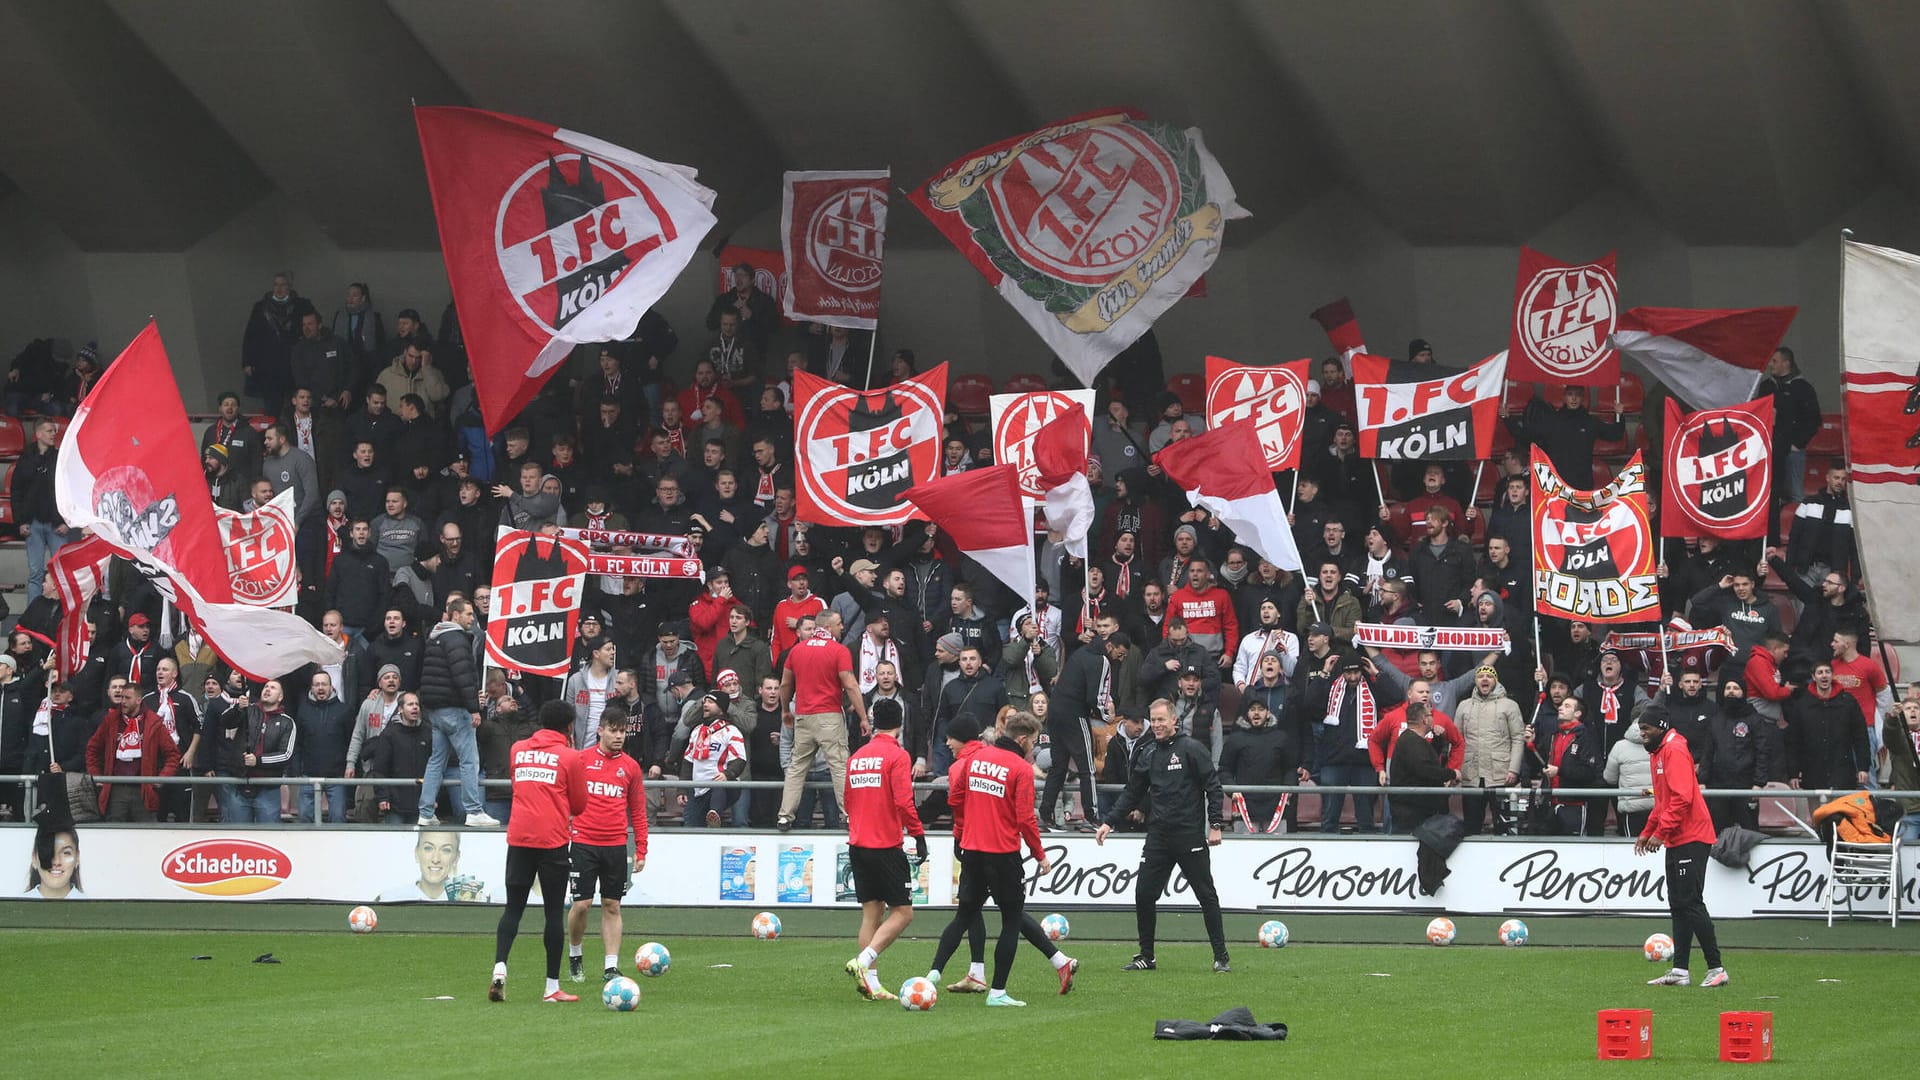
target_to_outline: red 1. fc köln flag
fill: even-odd
[[[1920,256],[1884,247],[1844,241],[1841,335],[1842,339],[1844,423],[1850,478],[1851,512],[1875,630],[1882,640],[1902,644],[1920,643],[1920,561],[1913,556],[1915,537],[1920,535],[1920,337]]]
[[[1331,343],[1339,352],[1343,364],[1350,365],[1354,356],[1366,352],[1366,347],[1349,300],[1343,297],[1317,309],[1309,315],[1325,330]]]
[[[881,285],[890,170],[862,172],[788,172],[784,174],[782,227],[783,257],[788,270],[789,289],[782,296],[787,318],[869,331],[876,326]]]
[[[1774,418],[1773,401],[1770,395],[1737,407],[1697,411],[1684,417],[1676,401],[1669,396],[1665,404],[1665,444],[1660,529],[1661,537],[1715,537],[1729,541],[1766,536],[1771,495],[1771,453]]]
[[[1536,445],[1531,453],[1535,612],[1586,622],[1619,623],[1653,621],[1659,618],[1655,544],[1649,519],[1642,462],[1638,452],[1612,482],[1596,491],[1569,487]]]
[[[693,169],[659,162],[596,138],[523,118],[466,108],[416,108],[415,115],[446,266],[467,342],[478,403],[489,435],[497,433],[527,404],[577,343],[626,339],[698,251],[700,240],[713,225],[713,192],[697,184]]]
[[[1043,492],[1045,515],[1049,529],[1063,534],[1063,545],[1071,556],[1082,559],[1087,558],[1087,538],[1094,516],[1094,504],[1087,476],[1090,447],[1090,412],[1076,403],[1072,408],[1057,413],[1042,426],[1032,440],[1031,456],[1038,486]]]
[[[1269,367],[1243,365],[1209,355],[1206,360],[1207,387],[1205,405],[1207,428],[1214,428],[1239,419],[1253,419],[1268,470],[1276,471],[1297,468],[1300,461],[1306,390],[1313,363],[1309,358]]]
[[[1509,350],[1509,377],[1517,381],[1593,386],[1617,384],[1620,377],[1619,360],[1610,341],[1619,311],[1614,252],[1593,263],[1571,266],[1523,246],[1517,278]]]
[[[1732,407],[1753,398],[1764,369],[1797,314],[1797,307],[1726,310],[1635,307],[1622,314],[1612,338],[1616,350],[1641,362],[1652,374],[1689,404],[1704,409]]]
[[[947,532],[957,547],[1008,586],[1030,609],[1034,606],[1035,564],[1030,515],[1014,466],[1002,464],[954,474],[911,487],[904,497],[919,507],[926,518]]]
[[[1016,310],[1085,386],[1119,353],[1134,342],[1207,271],[1220,249],[1225,221],[1248,215],[1235,201],[1232,185],[1204,144],[1199,129],[1146,120],[1128,109],[1084,114],[989,145],[956,160],[909,194],[913,202]]]
[[[589,562],[588,548],[581,541],[500,527],[497,532],[492,586],[491,615],[486,628],[486,653],[490,663],[527,674],[556,676],[568,674]]]
[[[1359,450],[1362,457],[1404,460],[1472,460],[1490,458],[1509,355],[1503,351],[1462,372],[1427,364],[1414,365],[1365,354],[1354,357],[1352,372],[1359,418]]]
[[[56,503],[69,526],[88,528],[146,575],[163,596],[181,610],[225,660],[255,680],[276,677],[308,663],[339,663],[341,647],[294,614],[245,604],[234,597],[229,563],[188,420],[156,326],[150,323],[112,364],[76,412],[56,467]]]
[[[1018,471],[1023,493],[1030,499],[1040,500],[1046,493],[1035,457],[1035,440],[1040,431],[1055,418],[1076,411],[1091,417],[1095,402],[1095,391],[1088,389],[991,395],[989,399],[993,462],[1014,465]],[[1080,447],[1084,473],[1084,456],[1090,445],[1090,426],[1087,439]]]
[[[944,364],[890,387],[861,391],[828,381],[803,370],[794,372],[797,515],[800,520],[822,524],[856,526],[895,526],[920,515],[902,497],[908,489],[939,476],[948,365]]]
[[[1191,505],[1215,513],[1241,543],[1282,569],[1300,571],[1302,561],[1266,463],[1253,420],[1238,420],[1211,429],[1199,435],[1166,445],[1153,459],[1172,482],[1185,491]]]

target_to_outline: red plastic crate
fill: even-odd
[[[1770,1061],[1773,1052],[1772,1014],[1768,1012],[1725,1012],[1720,1015],[1720,1060],[1726,1062],[1748,1063]]]
[[[1598,1012],[1597,1056],[1603,1060],[1625,1060],[1646,1059],[1651,1057],[1652,1011],[1647,1009],[1611,1009]]]

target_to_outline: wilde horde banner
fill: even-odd
[[[1645,490],[1643,464],[1638,452],[1610,484],[1595,490],[1574,489],[1558,476],[1548,459],[1534,446],[1531,457],[1535,609],[1537,613],[1588,622],[1619,623],[1658,621],[1659,613],[1655,550]]]
[[[912,201],[1087,386],[1113,357],[1133,343],[1209,269],[1219,250],[1226,220],[1245,217],[1227,177],[1205,146],[1199,129],[1152,121],[1131,110],[1108,110],[1085,114],[991,144],[955,160],[909,194]]]
[[[860,392],[803,371],[795,371],[796,514],[800,520],[821,524],[893,526],[923,515],[902,498],[906,490],[938,478],[948,370],[944,362],[927,372],[889,387]]]
[[[1353,375],[1359,418],[1359,451],[1362,457],[1407,460],[1473,460],[1490,458],[1506,374],[1507,354],[1504,350],[1464,371],[1426,365],[1403,363],[1372,355],[1357,355],[1353,361]]]

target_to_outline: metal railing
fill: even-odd
[[[1280,795],[1456,796],[1502,798],[1517,795],[1566,801],[1646,797],[1648,791],[1616,788],[1564,788],[1552,790],[1530,784],[1496,787],[1460,786],[1426,787],[1297,784],[1293,785],[1223,785],[1225,791],[1257,796]],[[262,789],[281,788],[310,789],[314,808],[312,826],[328,825],[323,812],[328,787],[422,787],[422,778],[340,777],[132,777],[109,775],[91,775],[96,785],[112,784],[199,787],[234,786]],[[1767,799],[1806,802],[1825,802],[1863,788],[1813,789],[1770,786],[1766,788],[1703,789],[1702,794],[1707,799]],[[648,788],[682,791],[713,788],[748,791],[785,789],[785,780],[684,780],[674,776],[645,780]],[[35,805],[36,785],[44,774],[0,775],[0,784],[21,784],[25,789],[23,806]],[[1874,798],[1920,799],[1920,791],[1867,789]],[[489,791],[510,791],[510,779],[483,779],[480,786]],[[915,781],[914,791],[924,793],[947,788],[945,782]],[[457,791],[461,783],[457,772],[451,772],[442,778],[442,791]],[[805,790],[838,794],[831,782],[813,781],[804,785]],[[1114,796],[1125,790],[1124,785],[1096,784],[1096,791]],[[199,799],[189,804],[189,824],[216,824],[193,821]],[[1078,787],[1070,786],[1064,794],[1075,795]]]

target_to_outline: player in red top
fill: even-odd
[[[785,714],[794,724],[793,744],[776,825],[783,832],[791,828],[804,789],[805,779],[818,756],[824,753],[836,791],[845,787],[848,752],[848,735],[842,701],[859,717],[861,734],[872,734],[864,699],[852,669],[851,654],[828,630],[817,628],[789,651],[781,677],[780,698]]]
[[[565,941],[565,898],[571,818],[585,810],[585,785],[578,780],[578,759],[570,744],[574,712],[571,703],[547,702],[538,710],[539,731],[510,747],[513,811],[507,831],[508,847],[506,865],[507,902],[496,931],[496,959],[488,996],[491,1001],[504,1001],[508,958],[536,877],[542,889],[545,918],[544,940],[547,964],[544,1002],[573,1002],[579,998],[560,989],[559,976]]]
[[[898,1000],[881,985],[876,971],[878,956],[912,923],[911,888],[913,868],[928,858],[927,841],[912,796],[911,761],[898,740],[905,713],[896,700],[876,700],[871,714],[874,736],[849,762],[842,804],[848,817],[849,861],[857,901],[862,905],[859,954],[847,963],[846,970],[856,978],[858,991],[870,1000]],[[911,866],[901,846],[902,831],[915,838],[916,856]]]
[[[1009,717],[1000,736],[976,751],[966,762],[963,784],[951,786],[948,797],[953,808],[962,870],[954,918],[944,931],[928,978],[937,983],[940,970],[957,949],[963,934],[991,896],[1002,914],[1001,932],[995,948],[993,976],[987,1002],[988,1006],[1024,1006],[1006,993],[1007,979],[1018,948],[1025,902],[1023,864],[1020,853],[1022,840],[1033,854],[1040,874],[1050,866],[1039,836],[1030,754],[1039,734],[1039,721],[1030,714],[1016,713]]]
[[[1650,985],[1689,985],[1688,963],[1691,943],[1697,935],[1709,967],[1702,986],[1708,988],[1726,986],[1730,980],[1722,964],[1713,922],[1703,901],[1703,887],[1708,857],[1716,834],[1697,779],[1695,764],[1684,738],[1670,730],[1665,708],[1657,703],[1646,709],[1636,722],[1652,760],[1654,806],[1635,845],[1635,854],[1645,854],[1666,846],[1666,881],[1674,944],[1673,967],[1667,974],[1649,981]]]
[[[599,717],[597,744],[578,753],[577,782],[583,786],[585,809],[573,819],[571,858],[573,904],[568,916],[570,980],[584,982],[583,947],[588,910],[597,890],[602,906],[601,935],[605,951],[605,981],[620,976],[621,901],[630,883],[627,852],[629,825],[634,839],[633,873],[643,870],[649,845],[643,770],[636,760],[623,752],[630,721],[624,705],[611,701]]]

